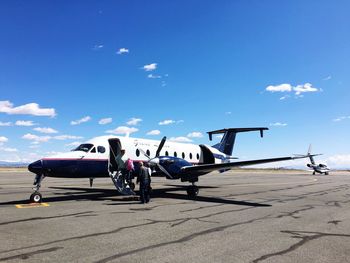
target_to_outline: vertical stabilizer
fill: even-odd
[[[315,162],[313,156],[312,154],[311,156],[312,146],[310,143],[308,150],[307,157],[308,155],[311,163],[311,164],[315,165]]]
[[[209,139],[212,140],[212,135],[215,134],[224,134],[219,144],[213,145],[213,147],[224,153],[228,155],[232,155],[233,150],[236,137],[236,134],[241,132],[260,131],[260,136],[263,137],[263,132],[264,130],[268,130],[268,128],[264,127],[256,127],[252,128],[230,128],[212,131],[208,132],[209,136]]]

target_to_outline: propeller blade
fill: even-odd
[[[172,179],[174,178],[169,174],[169,173],[163,166],[158,163],[156,164],[159,169],[169,177]]]
[[[166,141],[166,136],[164,136],[161,141],[156,152],[156,157],[159,157],[160,153],[160,152],[162,149]]]

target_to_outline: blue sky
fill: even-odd
[[[265,126],[270,128],[263,140],[256,134],[239,134],[234,155],[245,158],[258,158],[306,152],[308,144],[312,142],[314,151],[324,153],[323,160],[334,166],[350,167],[349,133],[350,123],[349,95],[350,69],[350,3],[346,1],[291,1],[267,1],[6,1],[0,2],[0,148],[0,160],[17,161],[32,160],[53,152],[63,152],[72,148],[71,144],[113,131],[125,131],[125,127],[136,131],[129,136],[159,139],[164,135],[175,140],[184,137],[196,143],[210,143],[205,133],[210,130],[231,127]],[[98,123],[102,118],[112,118],[112,122],[102,125]],[[164,120],[172,120],[169,125],[158,125]],[[159,135],[146,135],[158,129]],[[128,123],[132,118],[141,120]],[[85,117],[85,122],[77,122]]]

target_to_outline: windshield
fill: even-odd
[[[93,144],[82,144],[80,145],[76,148],[72,151],[81,151],[88,152],[93,146]]]

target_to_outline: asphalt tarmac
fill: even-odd
[[[197,200],[188,200],[184,183],[157,178],[153,178],[153,198],[149,204],[143,205],[134,199],[118,195],[110,179],[96,179],[93,188],[89,187],[88,179],[67,179],[45,178],[42,184],[43,204],[39,207],[27,205],[34,177],[26,172],[0,172],[0,262],[177,262],[350,262],[350,172],[337,172],[330,175],[311,175],[311,172],[267,171],[244,171],[238,170],[222,174],[214,173],[201,177],[198,184],[200,191]]]

